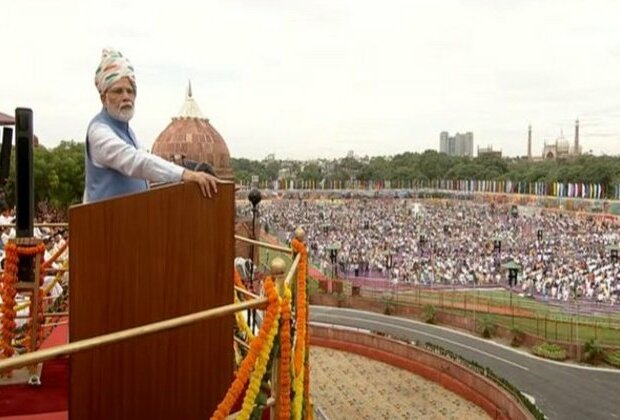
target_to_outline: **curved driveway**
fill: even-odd
[[[318,306],[311,306],[310,315],[310,322],[339,325],[380,332],[411,341],[415,340],[434,343],[490,368],[499,375],[507,379],[522,391],[535,399],[536,403],[550,420],[576,419],[600,420],[607,419],[620,419],[620,370],[594,368],[578,365],[547,361],[515,349],[453,330],[408,319],[349,309]]]

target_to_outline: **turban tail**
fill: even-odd
[[[135,90],[136,87],[134,69],[128,59],[123,56],[120,52],[112,49],[104,49],[102,53],[102,58],[95,75],[95,84],[100,94],[102,94],[112,85],[124,77],[128,77]]]

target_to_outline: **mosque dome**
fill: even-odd
[[[189,84],[185,101],[179,113],[159,135],[153,145],[152,153],[170,161],[177,161],[179,157],[199,162],[206,162],[212,166],[220,178],[233,181],[233,174],[230,162],[230,154],[224,139],[202,114],[192,95],[191,84]]]

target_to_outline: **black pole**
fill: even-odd
[[[257,211],[257,206],[260,202],[262,198],[260,191],[255,188],[249,192],[248,199],[252,206],[252,239],[256,241],[255,223],[258,210]],[[254,243],[251,246],[251,256],[252,264],[250,270],[250,283],[253,288],[253,281],[255,257],[255,252]]]
[[[33,165],[33,113],[31,109],[25,108],[17,108],[15,111],[16,133],[16,238],[28,238],[33,236],[34,223],[34,188]],[[33,264],[34,260],[32,257],[22,257],[19,262],[18,271],[18,280],[32,282],[34,278]]]
[[[257,205],[261,202],[262,197],[260,192],[256,187],[249,192],[248,199],[252,206],[252,239],[256,240],[255,224],[257,212]],[[249,272],[250,280],[250,288],[254,293],[253,286],[254,275],[255,255],[255,251],[254,244],[251,244],[251,263]],[[256,309],[248,309],[248,323],[251,327],[252,331],[255,332],[257,327],[256,316]]]
[[[33,117],[32,110],[24,108],[17,108],[15,112],[16,118],[16,227],[17,237],[33,237],[34,198],[33,157]]]
[[[335,255],[334,274],[335,272],[334,277],[337,278],[338,274],[338,263],[337,258],[338,254],[338,250],[336,248]]]

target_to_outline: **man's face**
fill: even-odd
[[[136,93],[131,83],[128,78],[123,78],[107,89],[101,96],[102,103],[112,117],[124,122],[128,122],[133,117],[134,111],[134,104]]]

